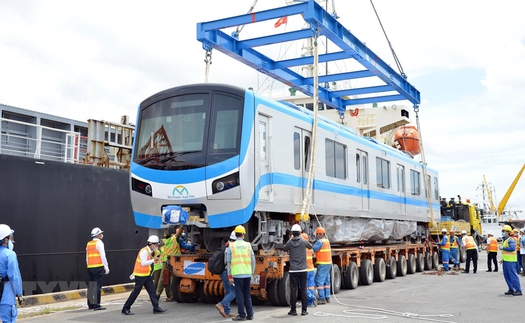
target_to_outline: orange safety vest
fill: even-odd
[[[513,237],[516,243],[516,252],[519,253],[520,253],[520,243],[519,239],[520,241],[519,237],[513,236],[515,237]]]
[[[93,268],[102,267],[103,265],[101,257],[99,252],[96,246],[98,240],[93,240],[88,242],[86,247],[87,263],[87,268]]]
[[[329,241],[327,238],[322,238],[321,240],[323,244],[321,248],[316,252],[316,264],[331,264],[331,249]]]
[[[498,250],[498,243],[496,239],[492,237],[489,245],[488,247],[488,251],[491,252],[497,252]]]
[[[313,249],[308,249],[307,247],[306,252],[306,257],[307,267],[307,271],[312,271],[316,268],[314,268],[313,257],[313,253],[314,253]]]
[[[459,246],[458,245],[456,236],[452,237],[451,235],[449,240],[451,241],[450,246],[451,249],[457,249]]]
[[[145,266],[142,266],[140,257],[140,253],[144,250],[146,250],[148,256],[147,260],[151,260],[151,254],[149,248],[146,246],[140,250],[137,256],[135,264],[133,273],[135,276],[142,277],[146,277],[150,275],[151,273],[151,268],[149,265]]]
[[[476,249],[476,245],[474,240],[472,236],[466,236],[466,249],[469,250]]]
[[[443,250],[450,250],[450,240],[448,235],[444,235],[446,236],[444,237],[446,242],[444,245],[440,245],[440,249]]]

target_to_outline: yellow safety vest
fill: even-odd
[[[459,247],[457,242],[457,238],[454,236],[455,237],[450,236],[450,249],[457,249]]]
[[[163,261],[167,261],[167,256],[179,255],[181,254],[180,247],[179,243],[176,240],[175,236],[170,236],[170,237],[164,240],[163,253],[161,257],[162,257]]]
[[[230,261],[231,267],[230,271],[232,276],[243,275],[250,275],[253,273],[252,266],[252,262],[251,255],[252,251],[251,244],[242,240],[237,240],[229,245],[231,255]]]
[[[466,249],[469,250],[476,249],[476,245],[473,237],[471,236],[466,236]]]
[[[151,273],[151,268],[149,265],[145,266],[142,266],[140,258],[140,253],[144,250],[146,250],[148,256],[147,260],[151,260],[151,254],[149,248],[146,246],[140,250],[137,256],[134,268],[133,274],[136,276],[141,277],[145,277],[150,275]]]
[[[516,251],[508,251],[502,250],[502,260],[506,262],[517,262],[517,255]],[[502,248],[506,248],[509,247],[509,242],[508,242],[511,237],[508,237],[502,244]]]
[[[445,235],[444,240],[445,238],[446,243],[444,245],[440,245],[440,249],[443,250],[448,250],[446,251],[450,250],[450,243],[449,239],[450,240],[448,235]]]
[[[86,247],[87,263],[87,268],[93,268],[102,267],[103,265],[101,257],[99,252],[96,246],[98,240],[93,240],[88,242]]]
[[[322,243],[322,247],[316,252],[316,264],[331,264],[331,249],[329,241],[326,237],[321,239]]]
[[[155,251],[155,255],[156,257],[159,253],[161,256],[162,257],[158,258],[159,259],[155,258],[154,263],[154,268],[152,269],[156,270],[154,271],[162,269],[163,263],[163,259],[162,261],[163,254],[161,249],[159,249]]]

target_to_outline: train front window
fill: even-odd
[[[175,96],[162,100],[142,109],[136,134],[135,147],[135,162],[144,166],[157,169],[174,170],[192,169],[214,164],[225,160],[239,154],[243,105],[243,99],[239,97],[217,92],[190,94]]]

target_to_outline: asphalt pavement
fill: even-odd
[[[497,320],[518,320],[522,304],[525,300],[524,296],[504,296],[507,287],[503,277],[501,265],[499,272],[487,272],[486,252],[481,252],[476,275],[472,273],[429,271],[374,283],[369,286],[359,286],[354,290],[342,290],[336,295],[332,295],[332,303],[309,308],[309,316],[287,316],[289,308],[266,305],[254,305],[255,317],[254,321],[265,322],[300,321],[305,322],[341,322],[350,320],[354,322],[375,322],[379,321],[390,322],[487,322]],[[180,321],[187,323],[198,322],[222,322],[231,321],[220,316],[214,305],[200,302],[179,304],[175,302],[165,302],[165,297],[161,297],[160,307],[168,309],[166,313],[155,315],[146,293],[143,291],[132,308],[133,316],[124,316],[120,312],[129,292],[109,294],[102,297],[102,303],[107,309],[103,311],[91,311],[86,308],[84,299],[31,306],[20,309],[20,313],[58,310],[57,312],[18,320],[24,322],[130,322],[141,322],[153,320],[158,323]],[[521,283],[525,285],[525,277],[520,276]],[[233,304],[232,312],[236,312],[236,304]]]

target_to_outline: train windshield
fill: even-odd
[[[236,96],[220,93],[200,93],[182,95],[168,98],[157,102],[141,110],[135,142],[135,152],[134,162],[146,167],[167,170],[174,170],[193,169],[217,163],[239,154],[243,99]]]

